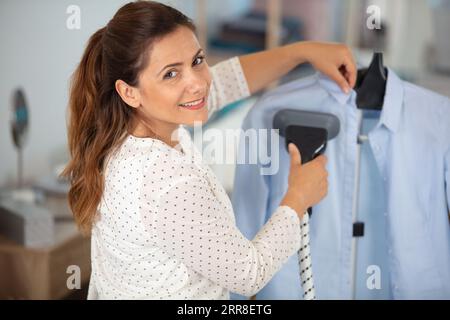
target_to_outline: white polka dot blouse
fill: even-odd
[[[286,206],[278,207],[272,217],[252,240],[247,240],[236,227],[231,203],[225,191],[209,167],[202,163],[200,153],[195,147],[188,132],[180,125],[179,136],[179,148],[173,148],[159,140],[150,138],[139,138],[129,135],[121,146],[109,156],[104,173],[105,184],[102,199],[98,208],[98,216],[93,226],[91,238],[91,256],[92,270],[89,287],[88,299],[229,299],[229,291],[248,296],[254,295],[267,283],[284,262],[300,248],[300,221],[295,211]],[[250,92],[238,58],[234,57],[211,68],[212,80],[208,106],[210,114],[229,103],[249,96]]]

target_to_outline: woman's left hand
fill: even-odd
[[[356,65],[352,54],[350,50],[347,46],[340,44],[317,42],[303,42],[304,50],[304,59],[312,65],[317,70],[328,76],[340,86],[344,92],[349,93],[356,83],[357,71]]]

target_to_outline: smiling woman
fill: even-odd
[[[184,119],[181,115],[188,112],[176,106],[184,98],[191,99],[194,91],[185,92],[180,84],[174,86],[167,83],[180,80],[168,80],[157,73],[166,61],[157,58],[162,54],[168,54],[167,50],[172,52],[170,58],[186,63],[198,49],[193,32],[195,28],[191,20],[178,11],[162,4],[151,2],[128,3],[120,9],[104,28],[100,29],[91,36],[81,61],[72,78],[69,102],[70,119],[68,126],[69,147],[72,158],[63,174],[71,180],[71,188],[69,194],[69,202],[76,220],[83,231],[89,232],[95,217],[104,186],[103,168],[108,155],[123,142],[129,132],[138,136],[163,136],[176,126],[175,122]],[[184,65],[185,77],[195,78],[194,89],[196,94],[206,94],[209,86],[210,78],[206,66],[188,68]],[[182,50],[170,50],[166,37],[176,35],[176,40],[180,40],[180,32],[189,36],[189,41],[181,41]],[[169,116],[175,111],[179,115],[176,120]],[[150,63],[151,56],[155,61]]]
[[[262,230],[250,241],[236,228],[232,206],[226,193],[209,167],[205,165],[183,125],[207,122],[209,114],[264,87],[310,57],[315,64],[338,80],[353,78],[352,67],[341,75],[342,64],[351,66],[348,52],[340,45],[298,44],[241,57],[234,57],[209,68],[195,34],[195,28],[190,19],[171,7],[153,1],[138,1],[122,6],[106,26],[92,35],[72,79],[69,102],[69,147],[71,159],[63,174],[70,179],[69,203],[76,221],[82,230],[91,234],[91,251],[92,271],[88,298],[125,299],[143,298],[158,299],[228,299],[230,291],[250,296],[259,291],[283,264],[300,246],[300,219],[305,211],[323,198],[327,190],[327,175],[323,156],[303,166],[297,148],[290,148],[291,168],[286,196]],[[314,61],[323,55],[328,62]]]
[[[171,139],[172,132],[181,124],[192,125],[196,122],[206,122],[208,115],[206,105],[211,83],[211,75],[202,50],[192,29],[184,26],[179,26],[171,33],[155,41],[149,54],[147,66],[139,75],[139,87],[132,87],[122,80],[116,80],[116,88],[121,97],[127,104],[135,109],[137,123],[132,134],[137,137],[148,137],[155,136],[170,144],[174,143]]]

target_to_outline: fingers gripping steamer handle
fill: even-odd
[[[333,115],[321,113],[287,109],[278,112],[274,118],[273,127],[280,130],[280,135],[285,137],[287,149],[289,143],[294,143],[300,151],[302,156],[302,164],[307,163],[325,152],[327,144],[327,140],[332,139],[339,133],[340,124],[338,118]],[[305,213],[301,222],[301,246],[298,252],[299,265],[304,299],[309,300],[315,299],[315,292],[310,251],[309,234],[309,217],[312,213],[312,208],[308,208],[308,214]]]
[[[302,164],[307,163],[325,152],[327,143],[327,133],[326,129],[322,128],[310,127],[295,125],[291,125],[286,128],[286,148],[289,143],[294,143],[300,151],[301,153]],[[308,208],[307,211],[310,217],[312,213],[312,208]]]

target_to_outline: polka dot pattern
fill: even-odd
[[[200,152],[196,150],[187,131],[180,126],[180,148],[176,150],[160,140],[128,136],[122,146],[109,157],[105,170],[105,185],[97,219],[92,231],[91,246],[92,271],[88,299],[229,299],[229,291],[251,296],[261,289],[288,258],[300,248],[301,238],[299,231],[300,222],[295,211],[286,206],[279,207],[268,222],[251,241],[245,238],[237,228],[230,200],[217,178],[209,167],[202,163]],[[244,97],[248,92],[238,58],[233,58],[212,68],[215,84],[211,93],[215,98],[212,109],[219,105]]]
[[[235,57],[217,64],[211,68],[212,79],[213,79],[210,92],[208,109],[210,115],[222,107],[226,105],[250,96],[250,91],[238,57]]]

